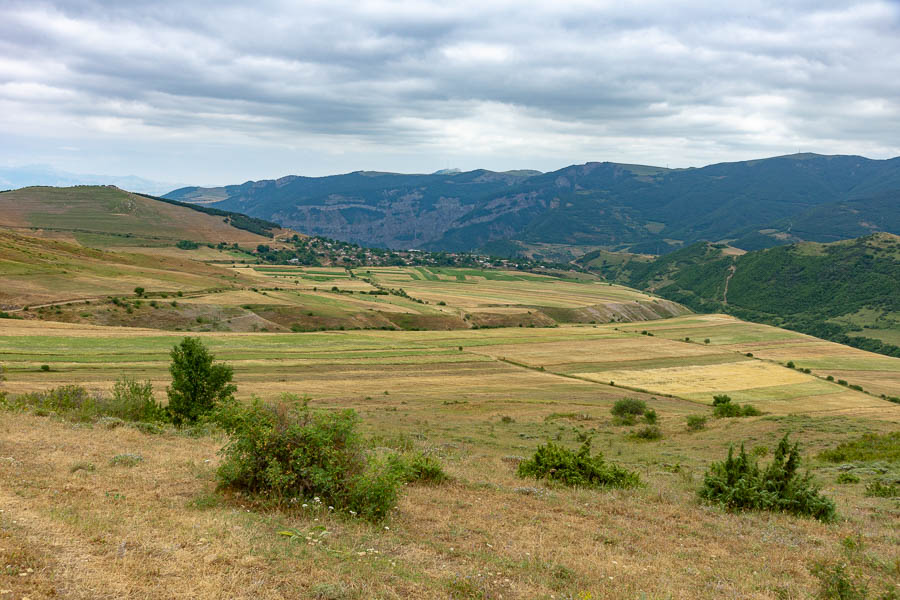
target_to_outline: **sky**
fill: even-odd
[[[429,172],[444,168],[535,169],[546,171],[592,160],[684,167],[802,152],[889,158],[900,153],[900,0],[864,2],[822,0],[717,2],[635,1],[386,1],[170,0],[122,2],[118,0],[0,0],[0,167],[43,165],[72,172],[138,176],[156,181],[216,185],[296,174],[314,176],[362,170]]]

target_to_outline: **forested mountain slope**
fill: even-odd
[[[900,234],[896,207],[900,196],[900,159],[872,160],[857,156],[794,155],[684,169],[597,162],[571,166],[549,173],[476,171],[425,175],[361,172],[321,178],[290,177],[221,188],[183,188],[166,195],[176,200],[205,202],[224,197],[216,206],[275,221],[314,234],[371,245],[439,250],[471,250],[506,240],[602,247],[607,249],[657,253],[671,251],[698,241],[729,241],[736,247],[753,250],[801,240],[828,241],[851,238],[881,230]]]

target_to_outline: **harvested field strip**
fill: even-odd
[[[719,390],[727,393],[735,402],[763,402],[768,403],[772,402],[787,401],[794,403],[795,399],[823,395],[844,394],[846,390],[831,383],[819,380],[812,380],[799,383],[780,385],[762,386],[754,388],[736,389],[727,389]],[[681,394],[682,398],[712,403],[712,396],[718,391],[707,391]]]
[[[746,361],[751,359],[735,354],[710,354],[685,357],[642,359],[616,361],[573,363],[568,363],[554,366],[553,371],[566,374],[573,374],[587,372],[600,372],[614,369],[618,370],[647,369],[670,367],[725,364]]]
[[[613,370],[597,373],[575,373],[574,375],[596,381],[613,381],[625,385],[647,389],[653,392],[665,393],[678,395],[696,393],[724,392],[757,388],[762,384],[766,387],[777,385],[812,382],[816,380],[810,376],[785,368],[758,361],[745,361],[723,365],[707,365],[639,370]]]

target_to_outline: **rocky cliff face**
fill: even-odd
[[[391,190],[385,193],[385,197],[373,204],[361,199],[335,194],[329,196],[324,203],[316,206],[297,206],[283,212],[276,213],[273,218],[284,225],[313,234],[357,243],[370,246],[384,246],[403,249],[416,248],[440,238],[455,220],[471,211],[472,205],[463,203],[459,197],[440,197],[428,206],[423,206],[423,191],[418,190],[406,192]]]

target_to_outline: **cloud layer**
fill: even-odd
[[[52,2],[7,0],[0,7],[0,134],[9,141],[0,150],[0,163],[45,163],[71,170],[129,173],[169,180],[222,183],[294,173],[321,174],[360,169],[428,171],[444,167],[535,168],[546,170],[592,159],[684,166],[802,151],[886,157],[900,155],[900,4],[894,2],[743,2],[738,9],[706,2],[468,2],[340,1],[174,2],[123,3],[111,0]]]

